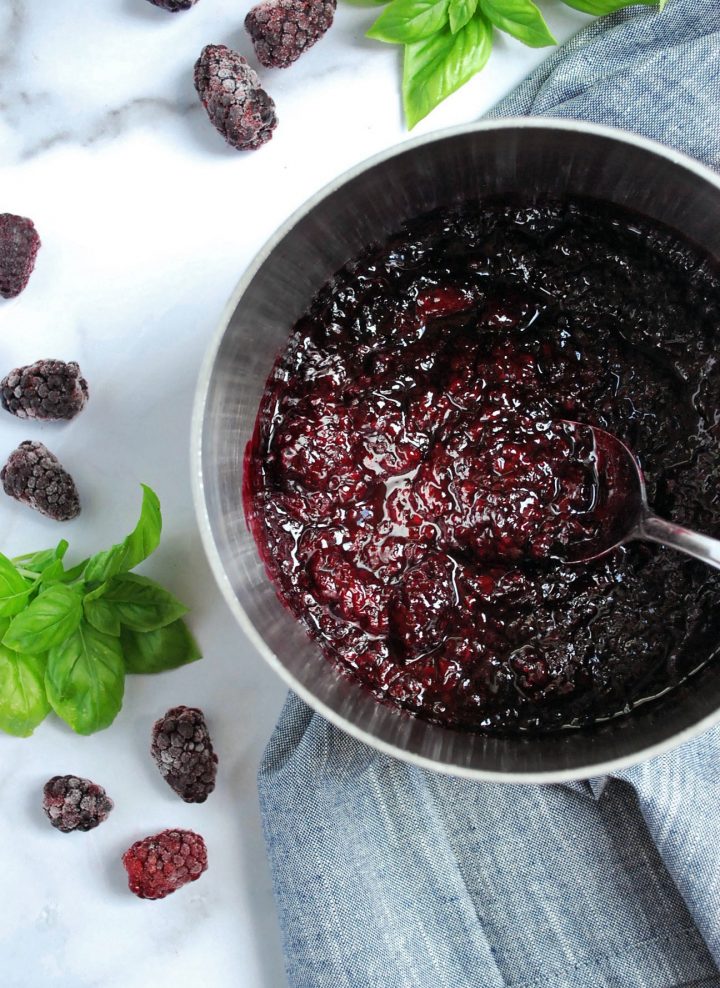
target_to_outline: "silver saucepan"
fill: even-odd
[[[561,120],[519,119],[483,123],[400,145],[351,170],[316,195],[283,225],[240,280],[201,370],[194,413],[192,456],[196,507],[204,544],[218,583],[238,621],[263,657],[305,701],[338,727],[387,753],[418,765],[464,776],[495,781],[548,783],[606,773],[669,750],[720,721],[720,662],[711,662],[682,687],[619,718],[585,729],[533,737],[503,737],[461,733],[425,722],[376,701],[367,691],[337,673],[278,599],[246,525],[242,501],[243,458],[269,372],[292,327],[323,283],[355,254],[399,229],[403,222],[432,209],[483,197],[507,194],[529,196],[587,195],[624,205],[674,228],[720,258],[720,178],[693,160],[647,140],[607,128]]]

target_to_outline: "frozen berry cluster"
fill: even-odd
[[[255,150],[270,140],[277,125],[276,104],[262,85],[258,74],[241,54],[224,45],[210,44],[204,48],[194,67],[195,88],[212,124],[231,147],[241,150]],[[245,27],[251,39],[258,61],[266,68],[287,68],[326,33],[333,21],[338,0],[264,0],[249,11],[245,19]],[[150,0],[173,11],[182,7],[175,0]]]
[[[13,214],[5,213],[0,215],[0,295],[7,299],[16,297],[24,290],[34,269],[36,256],[42,243],[31,219]]]
[[[249,65],[244,57],[223,45],[207,45],[195,65],[194,77],[195,87],[213,125],[231,146],[240,150],[252,150],[269,141],[277,124],[274,102],[261,86],[258,75]]]
[[[180,706],[170,709],[153,727],[151,752],[161,773],[173,790],[186,802],[200,803],[205,801],[214,788],[218,762],[202,710]]]
[[[289,66],[318,41],[332,25],[338,0],[264,0],[251,9],[245,19],[245,26],[252,40],[256,55],[262,65],[269,68],[284,68]]]
[[[128,876],[129,889],[141,899],[161,899],[189,883],[198,879],[207,868],[207,850],[204,840],[200,835],[188,830],[166,830],[158,834],[136,842],[121,857]]]
[[[0,402],[4,409],[20,419],[38,421],[70,420],[81,411],[88,399],[88,387],[77,363],[53,359],[45,359],[10,371],[0,382]],[[66,521],[74,518],[80,513],[80,502],[74,481],[55,455],[41,442],[26,440],[11,453],[0,474],[4,492],[20,502],[55,520]],[[17,297],[27,286],[41,242],[32,220],[13,214],[0,214],[0,295],[7,299]]]
[[[55,455],[51,453],[43,443],[36,441],[23,441],[10,455],[0,474],[5,493],[24,504],[55,520],[66,521],[73,519],[80,513],[80,501],[74,481],[68,472],[64,469]]]
[[[106,820],[114,804],[102,787],[86,779],[70,775],[52,777],[44,786],[42,806],[51,824],[60,831],[67,833],[77,830],[84,832],[93,829]]]
[[[180,706],[171,709],[155,723],[152,731],[151,752],[163,776],[176,793],[187,802],[204,802],[214,789],[218,760],[213,747],[203,712],[197,708]],[[130,890],[143,899],[161,899],[200,877],[207,868],[207,850],[203,837],[189,830],[169,829],[135,842],[122,856]],[[104,788],[88,779],[71,774],[49,778],[43,789],[42,807],[52,826],[63,833],[84,832],[94,829],[107,819],[115,804]]]
[[[33,364],[14,369],[0,381],[0,398],[3,408],[19,418],[49,421],[70,420],[82,410],[88,400],[88,386],[76,362],[67,363],[61,360],[51,359],[38,361]]]

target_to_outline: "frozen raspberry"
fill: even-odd
[[[195,87],[212,123],[230,145],[240,150],[255,149],[270,140],[277,123],[274,102],[261,86],[258,75],[249,65],[244,57],[223,45],[208,45],[203,50],[195,65],[194,74]]]
[[[311,47],[325,34],[332,24],[338,0],[265,0],[250,10],[245,19],[245,26],[252,40],[258,60],[265,67],[285,68],[293,63],[306,50]]]
[[[150,3],[163,9],[173,13],[190,9],[198,0],[149,0]]]
[[[30,219],[11,214],[0,214],[0,295],[6,298],[11,298],[20,294],[26,286],[35,264],[35,259],[41,242],[33,223]]]
[[[106,819],[115,804],[107,795],[104,788],[86,779],[69,775],[52,777],[45,785],[43,791],[43,808],[52,825],[64,833],[68,833],[77,830],[85,832],[95,828]]]
[[[151,751],[161,773],[174,791],[186,802],[203,803],[214,789],[218,760],[213,748],[203,713],[200,709],[178,706],[167,711],[164,717],[158,720],[153,727]]]
[[[10,455],[0,474],[5,493],[54,520],[63,521],[75,518],[80,512],[79,498],[73,479],[64,469],[57,458],[42,443],[35,441],[24,441]]]
[[[190,882],[198,879],[207,868],[207,849],[202,837],[189,830],[168,830],[134,843],[121,857],[127,873],[130,890],[142,899],[161,899]]]
[[[51,359],[38,361],[33,364],[14,369],[0,383],[0,400],[5,409],[20,418],[49,420],[72,419],[84,406],[88,397],[88,387],[77,363]]]

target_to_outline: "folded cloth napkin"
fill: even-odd
[[[617,778],[565,786],[522,787],[470,782],[419,770],[382,755],[337,730],[290,695],[258,775],[260,802],[291,988],[720,988],[720,731],[713,731],[675,752],[621,773]],[[521,114],[566,116],[615,125],[653,137],[720,168],[720,0],[670,0],[662,15],[647,7],[630,9],[594,23],[556,53],[490,114],[494,117]]]

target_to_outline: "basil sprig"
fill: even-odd
[[[201,657],[196,643],[183,618],[188,608],[152,579],[130,572],[158,547],[163,522],[158,497],[144,485],[142,507],[137,526],[123,541],[68,569],[63,562],[69,544],[64,539],[54,548],[10,559],[0,553],[0,730],[18,736],[29,736],[51,709],[79,734],[89,734],[109,726],[121,708],[126,673],[155,673],[195,661]]]
[[[380,41],[404,46],[402,95],[406,120],[410,129],[485,66],[491,53],[495,28],[532,47],[542,47],[556,44],[540,9],[532,0],[391,0],[367,32],[368,37]],[[629,0],[562,0],[569,7],[598,16],[614,12],[630,5]],[[636,3],[663,8],[668,0],[630,0]]]

